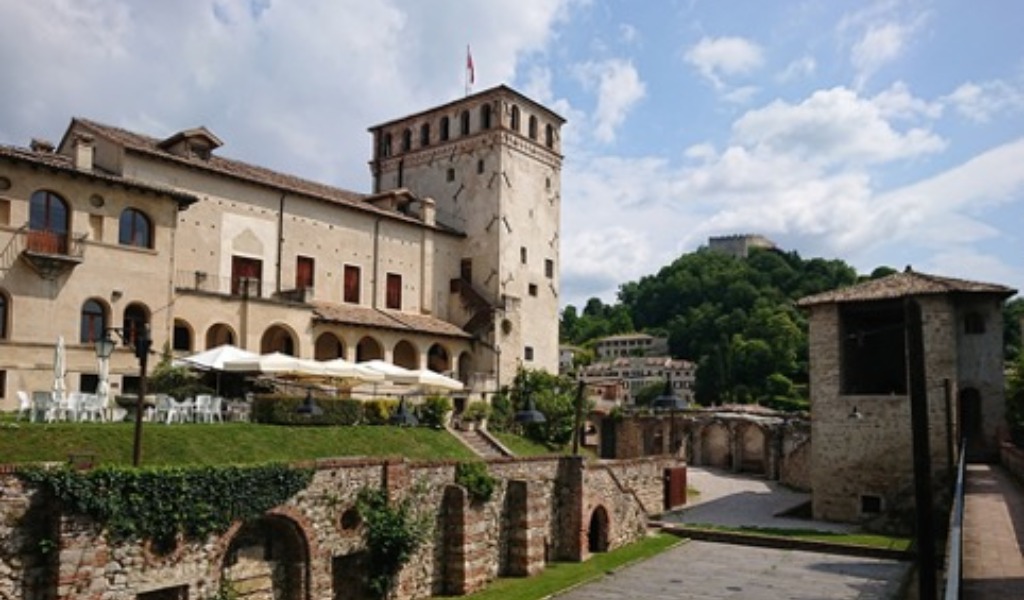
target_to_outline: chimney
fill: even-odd
[[[436,203],[432,198],[427,197],[422,200],[422,209],[421,214],[423,223],[430,226],[434,226],[436,223]]]
[[[39,138],[32,138],[30,144],[30,148],[33,152],[42,153],[50,153],[54,151],[54,144],[47,140]]]
[[[73,159],[75,168],[81,171],[92,172],[93,168],[94,146],[94,141],[93,137],[85,134],[80,134],[75,136],[73,143]]]

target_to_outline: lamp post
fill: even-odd
[[[148,357],[152,343],[149,326],[145,324],[135,332],[134,339],[127,337],[120,328],[106,328],[103,333],[103,337],[95,342],[95,349],[98,358],[109,359],[114,351],[116,343],[110,335],[114,332],[125,344],[134,343],[134,354],[139,359],[140,373],[139,388],[137,397],[133,443],[133,466],[139,466],[141,459],[142,425],[142,419],[144,408],[144,401],[147,390],[147,371]]]
[[[321,416],[323,413],[323,409],[316,404],[313,398],[311,388],[307,388],[307,392],[303,402],[294,410],[298,414],[310,417]]]
[[[418,420],[411,410],[408,409],[405,396],[401,396],[399,406],[396,412],[389,420],[390,424],[398,426],[405,426],[414,427],[418,425]]]
[[[514,422],[524,424],[533,424],[546,422],[546,416],[535,408],[532,392],[528,384],[524,384],[522,388],[526,396],[527,408],[517,411],[514,416]]]

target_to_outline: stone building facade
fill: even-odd
[[[592,396],[596,395],[604,407],[611,403],[622,406],[634,406],[636,396],[643,388],[655,384],[663,384],[666,380],[670,381],[673,392],[688,403],[694,402],[694,387],[696,379],[696,364],[690,361],[663,356],[651,357],[641,357],[631,356],[593,363],[581,368],[577,374],[577,378],[587,384],[588,391]]]
[[[179,540],[176,547],[157,551],[144,542],[111,542],[101,524],[63,513],[7,469],[0,473],[0,597],[12,600],[118,600],[199,599],[212,596],[223,582],[231,582],[241,599],[284,598],[295,600],[361,597],[365,583],[363,525],[354,510],[357,495],[362,488],[385,489],[392,498],[413,494],[418,508],[433,519],[431,537],[399,574],[395,598],[423,598],[435,595],[461,595],[479,589],[499,575],[531,575],[543,570],[549,561],[585,561],[591,554],[619,547],[646,536],[648,514],[662,511],[664,470],[679,464],[669,457],[590,463],[572,457],[490,461],[487,469],[499,482],[489,502],[470,502],[466,490],[454,483],[455,464],[349,459],[319,460],[310,486],[253,522],[235,523],[227,532],[198,542]]]
[[[998,453],[997,435],[1004,422],[1004,396],[1002,303],[1016,291],[1003,286],[917,273],[909,270],[798,301],[809,313],[810,371],[812,423],[811,474],[814,518],[843,521],[868,521],[898,508],[899,498],[907,496],[913,481],[912,440],[906,342],[906,303],[912,299],[920,305],[926,378],[928,437],[934,477],[950,472],[962,438],[966,438],[969,459],[985,459]]]
[[[492,391],[513,378],[516,364],[557,372],[561,117],[511,89],[501,85],[431,110],[373,127],[372,192],[362,193],[335,188],[220,156],[221,139],[203,126],[156,138],[84,119],[73,119],[59,144],[0,150],[0,409],[15,408],[15,390],[48,390],[52,385],[52,350],[59,335],[68,342],[69,388],[92,391],[97,369],[92,339],[109,326],[128,331],[148,323],[157,350],[167,344],[178,356],[229,343],[257,352],[279,351],[306,358],[382,359],[410,368],[427,368],[459,378],[474,391]],[[130,391],[139,366],[129,350],[121,349],[111,359],[113,391]]]

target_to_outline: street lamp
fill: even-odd
[[[389,421],[391,425],[414,427],[418,425],[418,420],[411,410],[407,408],[406,399],[403,395],[400,399],[400,404],[395,414],[390,417]]]
[[[675,393],[672,387],[670,374],[666,379],[662,394],[655,398],[652,402],[652,408],[657,411],[660,410],[669,410],[670,414],[670,453],[674,455],[679,451],[677,447],[676,420],[676,411],[687,407],[687,403]]]
[[[95,341],[95,350],[98,358],[106,360],[110,358],[115,348],[116,344],[111,335],[116,334],[125,345],[134,344],[134,354],[138,358],[140,367],[139,384],[136,407],[133,446],[133,466],[139,466],[141,460],[142,420],[144,408],[144,401],[147,390],[147,364],[152,341],[148,323],[134,330],[134,336],[127,336],[121,328],[106,328],[101,339]]]
[[[546,416],[535,408],[533,396],[528,384],[523,384],[524,392],[526,396],[527,408],[516,412],[514,416],[515,423],[530,424],[542,423],[546,422]]]
[[[302,403],[295,409],[295,413],[309,417],[320,416],[323,414],[323,410],[320,406],[316,404],[313,398],[311,389],[307,387],[307,393]]]

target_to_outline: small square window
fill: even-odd
[[[455,178],[455,172],[454,168],[448,168],[446,172],[446,180],[449,182],[453,182]]]
[[[545,259],[545,276],[548,278],[553,278],[554,270],[554,263],[552,259]]]
[[[532,283],[528,285],[528,291],[530,296],[536,297],[538,294],[538,286]]]
[[[534,358],[534,349],[530,346],[526,346],[524,350],[524,359],[531,362]]]
[[[528,256],[528,252],[526,247],[521,247],[520,251],[521,261],[522,264],[527,264]]]
[[[861,495],[861,514],[879,514],[882,510],[882,502],[880,496],[870,495]]]
[[[479,174],[483,174],[485,170],[485,163],[483,159],[479,159],[477,163],[477,173]]]

